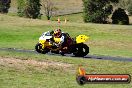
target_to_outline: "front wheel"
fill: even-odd
[[[73,54],[78,57],[82,57],[86,56],[89,52],[89,48],[86,44],[80,43],[82,44],[76,44],[75,47],[76,50]]]
[[[49,49],[45,48],[43,50],[42,45],[41,43],[37,43],[35,47],[35,50],[39,53],[40,53],[44,54],[49,52]]]

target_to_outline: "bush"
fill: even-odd
[[[41,8],[40,0],[27,0],[26,5],[24,11],[26,17],[36,19],[36,18],[40,18],[41,17],[40,8],[41,10],[40,6]]]
[[[111,4],[111,2],[118,2],[118,0],[83,0],[84,10],[84,22],[88,22],[99,23],[107,23],[107,19],[110,14],[112,13],[113,7]]]
[[[119,0],[118,7],[124,9],[128,11],[131,16],[132,14],[132,0]]]
[[[131,16],[132,14],[132,2],[131,2],[128,7],[128,11]]]
[[[115,10],[112,16],[112,23],[115,24],[119,24],[128,25],[129,23],[129,18],[125,11],[123,10],[125,9],[117,8],[119,9]]]
[[[8,10],[10,7],[11,0],[0,0],[0,13],[8,13]]]
[[[18,8],[18,13],[17,11],[18,15],[18,16],[23,17],[24,16],[24,12],[25,6],[26,1],[22,0],[17,0]]]
[[[24,15],[24,17],[36,19],[37,18],[41,18],[40,8],[41,10],[40,5],[41,7],[40,0],[17,0],[18,2],[18,13],[17,11],[18,15],[19,16],[23,17]]]

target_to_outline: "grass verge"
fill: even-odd
[[[92,84],[81,86],[77,84],[75,79],[76,75],[76,70],[78,67],[78,65],[82,65],[86,70],[88,74],[128,74],[132,75],[132,63],[130,62],[123,62],[113,61],[85,59],[74,58],[70,57],[54,56],[43,55],[41,54],[28,53],[9,51],[0,51],[0,84],[1,88],[7,88],[11,87],[16,88],[22,87],[27,88],[51,88],[75,88],[107,88],[114,88],[112,87],[121,88],[130,88],[132,87],[132,83],[128,84]],[[48,64],[48,66],[42,65],[42,63],[46,63],[44,62],[53,62],[52,65]],[[57,66],[53,66],[57,64],[55,63],[63,63],[62,67]],[[65,69],[65,66],[69,66],[67,67]]]
[[[13,48],[32,49],[34,49],[35,44],[38,42],[38,39],[42,33],[46,31],[51,30],[58,28],[61,28],[64,32],[68,32],[72,37],[74,37],[80,34],[84,34],[90,36],[90,40],[85,44],[89,45],[90,49],[90,54],[105,55],[113,56],[132,57],[132,45],[132,26],[130,25],[118,25],[100,24],[82,23],[69,22],[65,24],[63,20],[59,26],[56,21],[51,21],[51,22],[39,20],[28,19],[16,17],[13,17],[4,15],[0,15],[0,42],[0,47],[3,48],[8,48],[6,47]]]

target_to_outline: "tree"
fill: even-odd
[[[119,8],[115,10],[112,16],[112,23],[115,24],[121,24],[128,25],[129,23],[129,18],[124,9]]]
[[[108,22],[106,21],[109,15],[112,13],[113,7],[111,4],[111,2],[116,3],[119,1],[117,0],[83,0],[84,10],[84,22],[88,22],[99,23],[104,23]]]
[[[57,9],[54,7],[54,3],[50,0],[42,0],[42,6],[44,10],[44,12],[48,20],[50,20],[51,16],[52,18],[53,12],[54,11]]]
[[[40,8],[41,10],[40,6],[41,8],[40,0],[17,0],[18,2],[18,16],[24,16],[24,17],[36,19],[37,18],[41,18]]]
[[[8,13],[8,10],[10,7],[11,0],[0,0],[0,13]]]
[[[123,8],[123,9],[127,10],[129,5],[131,1],[132,0],[119,0],[118,6],[119,8]]]
[[[26,3],[26,1],[24,0],[17,0],[18,8],[17,6],[18,12],[17,11],[18,15],[18,16],[23,17],[24,15],[24,11]]]
[[[118,7],[124,9],[124,10],[129,12],[129,15],[132,15],[132,0],[119,0]]]
[[[127,9],[130,15],[132,15],[132,0],[128,6],[128,9]]]
[[[25,16],[29,18],[34,18],[32,19],[40,18],[41,17],[40,8],[41,10],[40,6],[41,8],[40,0],[27,0],[24,12],[25,12]]]

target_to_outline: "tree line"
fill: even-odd
[[[41,7],[43,7],[45,14],[48,20],[50,20],[51,17],[53,12],[55,9],[55,8],[52,1],[50,0],[17,0],[17,5],[18,13],[17,11],[18,16],[23,17],[31,18],[35,19],[38,18],[40,19],[42,15],[43,14],[39,11],[41,11]],[[8,11],[10,7],[11,0],[0,0],[0,13],[4,13],[4,14],[8,13]]]
[[[127,13],[126,15],[126,11],[128,11],[129,15],[132,15],[132,1],[130,0],[82,0],[83,2],[84,9],[83,10],[84,15],[83,13],[84,22],[101,23],[108,23],[109,21],[108,19],[110,15],[112,15],[111,19],[113,24],[129,24],[129,19]],[[17,5],[18,13],[17,11],[18,16],[23,17],[31,18],[35,19],[37,18],[41,18],[42,13],[40,12],[42,5],[46,16],[49,21],[51,17],[55,8],[52,1],[50,0],[17,0]],[[8,13],[8,11],[10,7],[11,0],[0,0],[0,13]]]
[[[112,18],[112,23],[115,24],[123,24],[128,25],[129,23],[129,18],[127,14],[126,13],[127,10],[131,16],[132,14],[131,12],[132,8],[132,1],[128,0],[83,0],[84,10],[83,9],[84,13],[84,17],[83,15],[84,21],[85,22],[100,23],[108,23],[109,21],[109,16],[112,15],[111,20]]]

